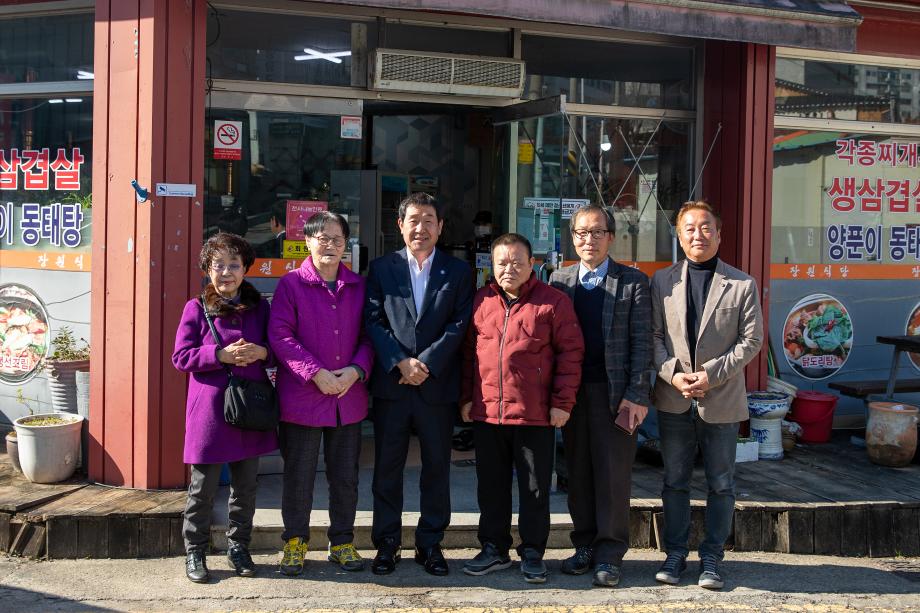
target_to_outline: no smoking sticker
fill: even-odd
[[[234,121],[216,120],[214,131],[214,143],[213,158],[216,160],[242,160],[242,122]]]

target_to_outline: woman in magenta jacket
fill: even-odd
[[[352,543],[357,503],[358,463],[361,445],[361,422],[367,415],[369,398],[364,382],[372,367],[372,346],[363,329],[364,279],[340,263],[350,234],[348,224],[341,215],[321,211],[308,219],[304,230],[310,254],[299,269],[289,273],[281,279],[274,293],[268,339],[279,362],[277,385],[281,406],[280,443],[284,464],[282,510],[284,547],[280,567],[282,573],[293,576],[302,572],[309,533],[309,522],[320,442],[323,442],[330,504],[329,559],[346,570],[362,570],[365,564]]]
[[[259,456],[278,449],[276,433],[245,430],[226,424],[223,417],[224,391],[228,384],[227,366],[237,377],[257,381],[268,381],[265,369],[271,361],[266,334],[270,306],[244,277],[254,260],[253,250],[247,241],[235,234],[219,233],[209,238],[200,251],[199,264],[210,280],[201,296],[187,301],[177,330],[172,362],[177,369],[190,374],[187,399],[184,462],[191,465],[191,477],[183,525],[186,554],[186,575],[193,582],[203,583],[209,580],[205,554],[209,543],[212,505],[223,463],[229,463],[231,476],[229,509],[228,562],[239,576],[255,575],[256,570],[248,551],[255,508]],[[222,341],[220,346],[213,337],[205,316],[205,306]]]

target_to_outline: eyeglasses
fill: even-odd
[[[610,232],[605,229],[595,229],[593,230],[574,230],[572,233],[575,238],[582,242],[586,241],[589,235],[595,240],[601,240]]]
[[[241,264],[235,263],[229,264],[227,265],[212,263],[210,267],[211,270],[216,273],[220,273],[226,270],[233,274],[238,274],[243,268]]]
[[[332,237],[320,234],[310,237],[322,245],[325,246],[332,244],[336,247],[340,247],[344,245],[345,241],[344,237],[339,236],[337,237]]]

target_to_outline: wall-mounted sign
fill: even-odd
[[[43,205],[36,203],[25,203],[15,208],[12,202],[0,204],[0,246],[9,247],[16,245],[35,247],[41,242],[58,247],[76,248],[80,246],[83,238],[83,224],[84,215],[81,204],[75,202],[61,203],[54,203]],[[18,225],[14,216],[18,207],[19,213]]]
[[[784,323],[784,353],[787,361],[794,371],[801,376],[813,380],[824,379],[836,373],[847,362],[853,342],[853,327],[848,311],[840,301],[833,297],[825,294],[813,294],[802,298],[790,311]]]
[[[286,215],[286,240],[302,241],[305,239],[304,232],[304,226],[307,220],[315,213],[328,210],[328,202],[324,201],[312,201],[288,200],[286,204],[287,208]]]
[[[242,122],[237,121],[215,120],[214,133],[213,159],[218,160],[242,160]]]
[[[534,145],[530,141],[526,142],[520,142],[518,145],[518,164],[523,165],[530,165],[534,163]]]
[[[81,168],[85,160],[79,148],[74,148],[69,152],[62,148],[58,149],[52,161],[49,148],[37,150],[0,149],[0,190],[10,190],[45,191],[52,190],[79,192]]]
[[[583,205],[590,203],[589,199],[568,199],[564,198],[560,200],[559,198],[523,198],[523,208],[532,208],[538,211],[542,210],[544,213],[555,210],[559,210],[561,205],[561,219],[570,219],[574,211]]]
[[[282,258],[287,259],[298,259],[302,260],[309,256],[309,249],[306,244],[305,240],[284,240],[283,243]]]
[[[362,139],[362,133],[363,121],[361,116],[342,116],[341,119],[340,136],[344,139],[351,139],[358,140]]]
[[[197,191],[196,184],[161,183],[157,183],[155,189],[155,195],[162,197],[183,197],[187,198],[196,196]]]
[[[835,158],[852,168],[828,179],[830,184],[825,191],[830,208],[829,213],[845,223],[829,223],[825,229],[827,255],[832,262],[879,262],[888,260],[894,263],[920,261],[920,231],[915,222],[915,214],[920,211],[920,181],[910,173],[906,176],[891,176],[906,172],[898,169],[917,169],[920,144],[913,142],[877,142],[872,140],[838,139],[836,143]],[[861,176],[867,172],[872,172],[876,176]],[[883,214],[889,222],[882,224]]]
[[[16,284],[0,285],[0,382],[9,385],[17,385],[27,381],[35,375],[43,359],[48,353],[50,342],[48,315],[44,305],[34,292],[27,287]]]

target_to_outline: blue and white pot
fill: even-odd
[[[782,419],[788,411],[791,405],[792,397],[785,393],[758,391],[756,392],[750,392],[747,394],[749,414],[753,418],[762,419]]]

